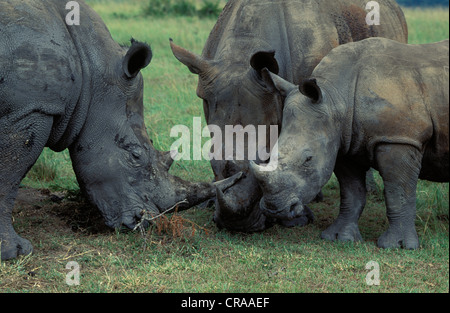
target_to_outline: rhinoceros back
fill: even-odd
[[[113,39],[100,17],[81,0],[76,2],[80,5],[80,25],[67,25],[65,18],[69,12],[66,8],[67,1],[63,0],[9,0],[0,2],[0,118],[8,114],[10,120],[17,120],[31,111],[53,116],[54,120],[52,130],[47,145],[57,152],[66,148],[74,141],[84,124],[90,106],[96,96],[102,97],[94,89],[101,90],[103,83],[114,84],[113,70],[120,63],[125,52]]]
[[[203,56],[207,59],[229,59],[231,63],[237,63],[248,64],[250,56],[254,53],[263,50],[274,50],[280,66],[280,76],[292,82],[297,83],[304,77],[309,76],[314,68],[329,51],[338,45],[371,37],[384,37],[406,43],[408,35],[405,17],[396,2],[392,0],[384,0],[378,1],[380,8],[380,25],[367,25],[366,20],[366,0],[341,0],[331,1],[309,0],[268,1],[252,0],[229,0],[211,33],[203,51]]]
[[[359,125],[351,144],[350,153],[357,154],[366,151],[373,157],[376,146],[383,143],[394,143],[412,146],[423,152],[422,167],[419,178],[444,182],[449,180],[449,40],[431,44],[413,45],[403,44],[383,38],[370,38],[359,42],[340,46],[335,49],[321,61],[312,74],[321,85],[347,100],[346,104],[352,106],[354,125]]]
[[[419,178],[433,181],[448,182],[449,176],[449,41],[445,40],[437,43],[414,45],[407,45],[380,38],[366,40],[370,44],[365,44],[358,65],[361,82],[357,82],[356,93],[356,105],[361,107],[359,115],[362,121],[371,132],[373,145],[386,140],[402,142],[413,145],[424,153]],[[375,118],[362,112],[374,112],[380,123],[380,127],[372,127],[371,121]]]
[[[32,112],[37,112],[54,117],[54,129],[52,133],[55,143],[65,129],[57,129],[59,119],[70,116],[75,107],[80,94],[81,84],[81,66],[77,51],[72,41],[61,13],[65,6],[62,1],[8,1],[0,3],[0,78],[1,82],[0,87],[0,118],[7,115],[10,120],[18,120]]]

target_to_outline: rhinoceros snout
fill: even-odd
[[[304,207],[298,198],[293,199],[286,204],[282,204],[275,201],[267,201],[266,197],[262,197],[260,201],[260,208],[266,216],[275,218],[283,220],[292,220],[300,216],[304,215]]]
[[[122,225],[130,229],[134,229],[139,222],[141,221],[143,214],[142,210],[136,209],[133,210],[130,210],[132,211],[125,215],[124,214],[122,221]]]
[[[120,214],[114,216],[110,215],[104,215],[105,219],[105,223],[108,227],[116,229],[123,227],[134,230],[139,223],[144,227],[148,227],[148,222],[145,220],[143,220],[144,212],[141,208],[132,208],[134,209],[125,210]]]

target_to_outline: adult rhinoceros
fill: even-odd
[[[402,247],[412,250],[420,246],[415,228],[416,206],[416,189],[418,178],[439,182],[449,182],[449,41],[422,45],[407,45],[383,38],[371,38],[358,42],[338,47],[322,60],[312,74],[313,78],[304,80],[298,87],[274,75],[275,86],[283,94],[287,96],[283,119],[283,128],[278,141],[278,167],[272,171],[261,172],[261,166],[253,163],[251,167],[264,192],[260,207],[266,214],[288,219],[302,214],[303,208],[329,179],[334,170],[340,185],[341,202],[339,215],[333,224],[321,234],[324,239],[362,241],[358,226],[358,220],[366,203],[365,172],[371,166],[379,171],[384,183],[384,191],[389,228],[378,240],[378,245],[383,248]]]
[[[265,125],[267,129],[266,136],[267,150],[269,150],[269,125],[281,125],[283,106],[283,99],[273,92],[273,85],[264,81],[260,70],[266,67],[272,72],[293,83],[298,83],[304,78],[309,76],[314,68],[331,49],[339,45],[375,36],[385,37],[406,43],[408,35],[405,18],[399,6],[392,0],[378,0],[380,25],[368,25],[366,18],[369,12],[365,10],[368,0],[338,0],[334,1],[306,0],[263,1],[257,0],[229,0],[210,35],[201,56],[195,54],[170,42],[175,57],[189,68],[191,72],[199,75],[197,94],[203,100],[204,111],[207,123],[218,125],[225,134],[225,125]],[[253,176],[248,173],[248,161],[224,160],[210,160],[217,181],[243,170],[248,176],[224,194],[219,191],[217,195],[215,218],[217,224],[232,230],[245,231],[255,231],[264,229],[270,223],[259,209],[261,191]],[[299,217],[293,224],[308,222],[303,217]]]
[[[89,198],[102,212],[107,224],[112,227],[123,225],[133,228],[144,212],[156,215],[185,199],[184,207],[195,205],[215,195],[215,186],[208,183],[189,183],[168,174],[172,159],[169,153],[162,153],[154,149],[146,131],[143,118],[143,78],[139,71],[150,63],[152,55],[149,45],[132,40],[131,48],[125,49],[114,42],[99,16],[82,1],[77,1],[80,6],[80,25],[69,26],[65,24],[66,0],[10,0],[0,2],[0,233],[1,259],[8,259],[33,251],[30,242],[16,234],[11,222],[13,205],[21,180],[34,163],[45,146],[57,151],[69,148],[75,173],[81,188]],[[220,188],[228,187],[233,180],[219,182]]]

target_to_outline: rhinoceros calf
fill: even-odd
[[[58,152],[69,148],[73,165],[80,187],[89,198],[102,212],[107,224],[112,227],[123,225],[133,228],[144,212],[155,215],[170,208],[179,201],[186,200],[182,206],[186,208],[215,196],[217,186],[207,183],[189,183],[168,174],[172,159],[169,153],[162,153],[154,149],[146,131],[143,118],[143,78],[139,71],[150,63],[152,55],[149,45],[132,40],[131,48],[125,49],[114,42],[99,16],[82,1],[77,1],[80,5],[80,26],[69,26],[65,24],[66,0],[10,0],[0,2],[0,231],[1,259],[8,259],[33,251],[30,242],[16,234],[11,221],[13,205],[21,181],[46,146]],[[236,178],[218,183],[221,188],[228,188]]]
[[[379,0],[380,25],[368,25],[366,18],[369,11],[365,11],[368,0],[337,0],[333,1],[313,0],[294,0],[272,1],[250,0],[229,0],[212,31],[200,56],[171,43],[174,55],[194,73],[199,75],[197,94],[203,101],[204,112],[207,123],[219,126],[224,134],[227,125],[255,125],[265,125],[267,130],[266,135],[266,150],[270,150],[269,126],[274,125],[281,127],[283,107],[283,99],[272,91],[272,84],[266,84],[261,74],[261,69],[265,67],[292,83],[298,84],[302,78],[308,77],[319,62],[333,48],[339,45],[371,37],[385,37],[406,43],[408,37],[406,21],[400,8],[394,0]],[[248,173],[247,177],[224,193],[219,192],[216,203],[215,220],[218,226],[237,231],[255,231],[262,230],[273,224],[272,219],[268,220],[259,209],[259,202],[262,194],[255,179],[248,171],[248,161],[228,160],[210,160],[217,181],[230,176],[242,170]],[[288,224],[302,224],[309,219],[300,218]],[[264,162],[258,158],[257,163]],[[246,141],[244,149],[248,148]],[[248,158],[247,151],[243,151]]]
[[[261,167],[254,163],[250,166],[265,193],[259,205],[266,214],[289,219],[302,213],[304,205],[308,203],[328,180],[334,170],[339,182],[341,198],[340,212],[335,222],[322,233],[322,239],[362,241],[358,226],[358,221],[366,201],[365,172],[369,166],[378,170],[384,182],[384,191],[389,228],[377,241],[381,248],[400,247],[414,249],[420,247],[414,223],[416,214],[416,186],[419,178],[443,183],[449,181],[449,41],[420,45],[408,45],[382,38],[372,38],[336,48],[320,62],[312,74],[313,78],[304,80],[298,87],[272,74],[276,87],[283,95],[287,96],[283,119],[283,127],[278,144],[279,150],[278,167],[272,171],[261,171]]]

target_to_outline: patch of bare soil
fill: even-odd
[[[68,192],[51,192],[47,189],[36,189],[24,187],[19,189],[18,195],[15,202],[15,208],[13,212],[13,217],[14,221],[19,221],[31,227],[41,226],[44,230],[51,231],[60,230],[64,232],[70,230],[73,232],[81,232],[88,235],[112,231],[106,225],[99,211],[88,203],[79,195]],[[25,233],[32,231],[24,229]]]
[[[106,226],[100,212],[84,200],[79,194],[71,192],[52,192],[46,189],[36,189],[21,187],[18,192],[13,213],[13,224],[17,233],[31,242],[34,250],[32,256],[22,256],[16,259],[4,263],[0,268],[0,292],[19,291],[44,291],[56,288],[68,288],[65,283],[66,263],[74,257],[101,253],[92,246],[92,238],[103,237],[107,240],[114,231]]]

